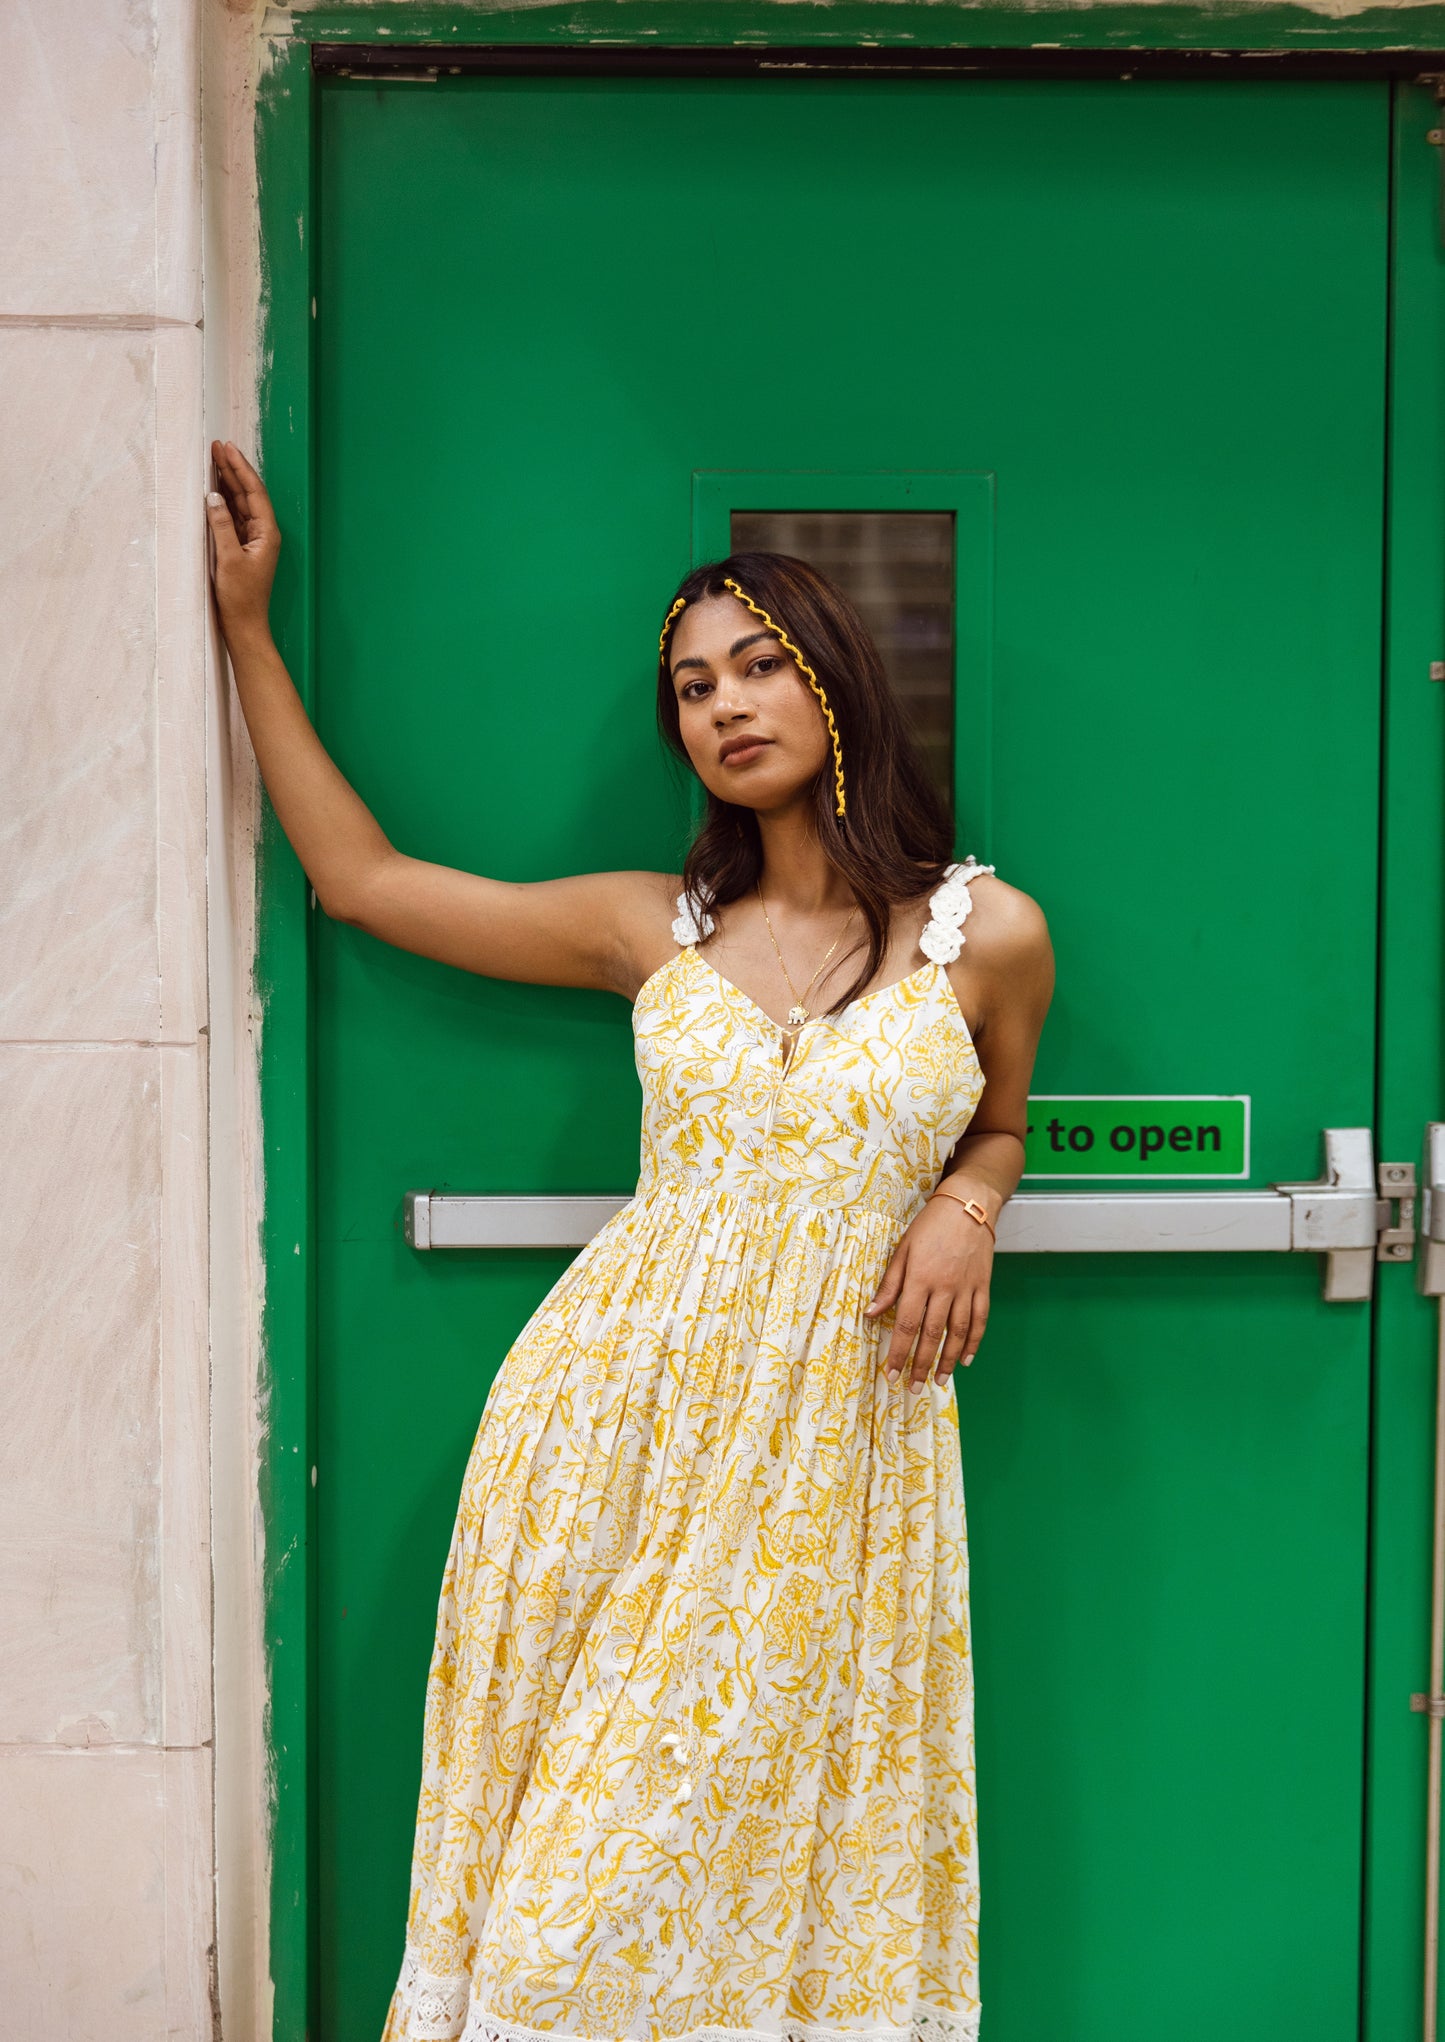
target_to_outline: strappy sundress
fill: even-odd
[[[425,1710],[424,1759],[404,1960],[385,2042],[840,2042],[973,2042],[978,2033],[978,1886],[967,1546],[955,1381],[885,1376],[881,1351],[892,1321],[863,1317],[901,1232],[934,1188],[983,1091],[984,1075],[944,965],[959,953],[978,864],[950,866],[921,940],[923,967],[803,1026],[786,1063],[780,1028],[698,950],[705,935],[679,901],[678,952],[641,987],[633,1015],[644,1111],[637,1193],[591,1241],[536,1310],[492,1381],[467,1471],[442,1590]]]

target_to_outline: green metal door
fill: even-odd
[[[961,581],[954,743],[960,841],[1046,905],[1060,980],[1034,1086],[1037,1094],[1249,1095],[1252,1185],[1316,1174],[1323,1126],[1370,1126],[1374,1117],[1390,129],[1387,85],[521,78],[378,84],[330,78],[320,91],[317,289],[316,704],[323,735],[401,847],[508,878],[678,862],[689,802],[651,733],[652,658],[662,601],[689,560],[697,474],[741,470],[777,506],[780,476],[841,477],[988,476],[992,584]],[[1004,1259],[989,1339],[959,1389],[977,1665],[985,2031],[989,2042],[1211,2042],[1218,2036],[1345,2042],[1359,2027],[1371,1388],[1369,1307],[1324,1303],[1311,1256],[1159,1255]],[[431,1624],[463,1464],[494,1368],[565,1258],[538,1252],[419,1256],[402,1238],[404,1191],[626,1192],[636,1175],[638,1101],[624,1005],[604,997],[470,980],[321,921],[316,925],[316,1721],[321,2033],[350,2042],[376,2034],[400,1956]]]

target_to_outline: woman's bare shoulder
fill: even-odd
[[[971,884],[974,906],[967,923],[967,941],[977,960],[1015,964],[1046,958],[1051,954],[1050,934],[1044,910],[1034,897],[993,873],[981,873]]]
[[[1000,1026],[1035,1041],[1053,996],[1055,977],[1054,956],[1046,917],[1038,902],[1021,889],[993,875],[982,874],[970,884],[975,904],[966,924],[964,944],[959,957],[946,968],[965,1010],[978,1016],[980,1030],[988,1030],[991,1044],[997,1040]]]

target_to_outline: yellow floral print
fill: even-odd
[[[642,987],[633,1017],[645,1112],[637,1194],[583,1251],[523,1329],[491,1386],[464,1482],[431,1661],[406,1954],[384,2042],[848,2042],[972,2042],[978,2032],[978,1897],[967,1547],[954,1380],[913,1389],[882,1374],[878,1326],[862,1317],[900,1232],[932,1189],[984,1089],[975,1049],[940,961],[806,1024],[786,1070],[777,1027],[690,943]]]

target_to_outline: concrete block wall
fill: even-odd
[[[10,2042],[153,2042],[213,2034],[214,1906],[208,1309],[208,1032],[206,934],[206,616],[203,597],[199,65],[193,0],[10,0],[0,11],[0,1153],[0,1384],[0,2039]]]

